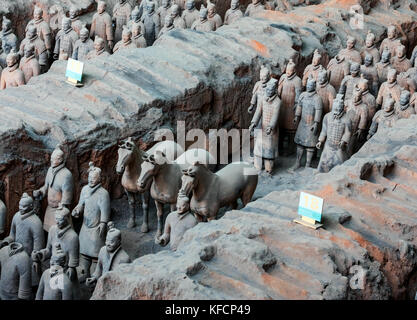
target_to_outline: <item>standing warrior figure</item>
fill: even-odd
[[[182,15],[182,19],[184,20],[186,27],[187,28],[191,28],[191,27],[195,21],[197,21],[199,18],[199,11],[196,9],[195,4],[195,0],[187,0],[186,5],[186,10],[183,11]]]
[[[16,36],[12,31],[11,25],[11,21],[5,17],[3,17],[2,28],[0,35],[2,43],[2,47],[3,51],[6,55],[10,53],[11,50],[14,50],[16,53],[18,50],[18,46],[17,44],[18,40]]]
[[[215,4],[211,3],[209,3],[207,7],[208,11],[208,20],[212,21],[215,24],[216,30],[222,26],[223,24],[222,18],[221,18],[219,14],[216,13],[216,8]]]
[[[143,33],[147,43],[147,46],[152,46],[155,41],[160,30],[160,23],[159,18],[155,13],[155,3],[150,1],[146,3],[146,11],[142,17],[142,22],[144,27],[143,29]]]
[[[249,109],[248,107],[248,112],[251,113],[261,104],[265,93],[265,91],[267,84],[271,78],[270,72],[269,69],[264,66],[262,66],[260,72],[260,79],[257,83],[256,81],[252,94],[251,103]]]
[[[114,43],[114,37],[112,23],[112,19],[110,15],[106,11],[106,6],[107,8],[106,2],[102,1],[98,1],[97,12],[94,14],[90,32],[90,38],[94,38],[98,36],[104,40],[105,46],[105,50],[108,52],[113,49]]]
[[[46,195],[47,197],[48,205],[45,213],[43,226],[44,230],[48,232],[51,227],[56,224],[55,217],[55,213],[62,206],[69,208],[72,202],[74,189],[74,185],[72,173],[65,167],[65,160],[64,153],[59,146],[53,151],[51,158],[51,165],[47,172],[44,185],[39,189],[34,191],[33,193],[35,200],[42,200]]]
[[[279,148],[283,149],[283,142],[286,136],[288,139],[288,146],[289,152],[285,152],[285,154],[295,152],[294,138],[297,128],[294,122],[296,105],[297,105],[299,97],[302,91],[301,79],[296,74],[295,69],[296,65],[291,58],[286,68],[286,73],[281,76],[278,87],[278,95],[281,99],[281,106],[279,118],[280,137]],[[262,86],[259,90],[263,91]]]
[[[165,21],[164,26],[161,30],[158,35],[158,39],[159,38],[164,34],[174,29],[174,25],[173,23],[174,21],[172,16],[171,15],[167,15],[165,18]]]
[[[33,44],[35,48],[35,55],[36,59],[38,59],[41,69],[41,73],[43,73],[47,71],[48,67],[48,55],[47,50],[43,41],[38,37],[36,28],[34,26],[30,26],[27,31],[26,34],[26,38],[22,41],[19,52],[20,56],[24,56],[25,46],[28,44]]]
[[[364,60],[364,64],[360,66],[361,77],[367,79],[370,85],[371,90],[372,94],[377,95],[379,84],[378,71],[376,67],[373,62],[373,56],[369,54],[367,54]]]
[[[381,55],[375,44],[375,38],[376,40],[375,34],[373,34],[369,29],[365,42],[365,47],[362,48],[361,53],[361,54],[362,59],[363,61],[368,54],[372,56],[375,64],[379,62],[381,58]]]
[[[88,185],[84,186],[81,192],[79,202],[72,212],[72,217],[79,218],[83,213],[83,223],[79,234],[80,250],[80,261],[83,277],[80,282],[90,277],[90,268],[93,260],[97,261],[100,249],[104,246],[105,242],[106,230],[107,224],[110,219],[110,197],[108,191],[101,186],[101,169],[96,167],[90,162],[89,166]]]
[[[62,25],[62,18],[66,17],[66,13],[61,5],[57,4],[58,5],[53,5],[49,8],[48,12],[49,18],[49,24],[52,34],[51,36],[53,40],[54,39],[59,31]],[[71,8],[70,10],[70,16],[71,14]]]
[[[256,12],[260,12],[265,10],[265,6],[262,4],[261,0],[252,0],[252,3],[249,4],[245,12],[245,16],[253,16]]]
[[[318,75],[318,81],[317,92],[321,99],[322,99],[323,107],[323,115],[324,115],[331,111],[331,108],[334,100],[336,96],[336,91],[334,87],[329,83],[328,79],[328,75],[327,71],[323,68],[322,68]]]
[[[201,5],[201,6],[199,14],[199,20],[196,20],[193,24],[191,28],[193,30],[204,32],[215,31],[215,26],[213,22],[208,20],[208,10],[203,6],[205,5]]]
[[[0,85],[0,90],[12,87],[18,87],[26,84],[25,79],[23,71],[19,69],[19,55],[12,50],[7,56],[6,60],[7,66],[2,72],[1,76]]]
[[[186,24],[184,20],[180,15],[180,7],[176,4],[174,4],[171,8],[171,15],[173,19],[173,22],[174,28],[179,29],[184,29],[186,28]]]
[[[91,277],[87,278],[86,285],[90,287],[94,287],[100,277],[108,272],[113,270],[119,265],[125,263],[130,263],[131,261],[127,253],[122,247],[122,241],[121,234],[120,230],[116,229],[113,223],[109,222],[108,224],[109,228],[106,238],[105,245],[100,250],[98,257],[98,262],[95,271]]]
[[[277,89],[278,81],[272,78],[267,84],[265,91],[265,95],[262,100],[261,104],[259,104],[250,125],[249,130],[252,131],[258,126],[259,121],[261,121],[261,128],[262,132],[256,132],[255,136],[254,157],[254,165],[260,172],[264,161],[265,170],[268,174],[272,174],[275,159],[278,153],[277,147],[278,147],[279,132],[278,127],[278,121],[281,105],[281,101],[277,94]]]
[[[130,29],[132,29],[132,26],[135,24],[142,24],[141,19],[141,13],[138,7],[137,6],[132,10],[131,14],[130,19],[127,23],[127,27]]]
[[[360,64],[362,63],[362,59],[361,55],[358,50],[355,49],[356,41],[355,37],[349,36],[348,37],[346,43],[346,48],[340,50],[339,54],[338,55],[342,57],[345,57],[346,60],[352,63],[353,62]]]
[[[375,115],[372,121],[372,122],[367,139],[368,140],[375,134],[380,127],[392,127],[397,120],[398,120],[398,116],[395,112],[395,100],[390,96],[389,95],[387,99],[384,103],[383,109],[378,111]]]
[[[312,60],[312,64],[309,65],[305,68],[302,80],[302,83],[303,87],[306,87],[307,81],[310,77],[310,73],[312,75],[315,81],[317,81],[319,72],[322,67],[320,63],[322,57],[319,51],[316,49],[314,52]]]
[[[228,25],[239,19],[243,17],[243,13],[240,9],[239,7],[240,5],[239,0],[232,0],[230,9],[227,10],[225,14],[225,19],[224,24],[227,25]]]
[[[361,78],[361,79],[355,88],[356,91],[361,91],[362,95],[362,102],[366,105],[368,114],[368,127],[371,123],[374,115],[375,115],[376,111],[376,100],[374,96],[370,93],[369,89],[368,80],[363,78]]]
[[[383,106],[384,104],[384,100],[388,99],[388,95],[392,95],[391,96],[396,102],[400,100],[400,96],[402,90],[400,86],[397,82],[397,71],[394,69],[390,69],[388,72],[387,77],[387,81],[382,84],[379,90],[376,102],[378,106]]]
[[[139,48],[146,48],[147,46],[146,41],[142,33],[142,27],[143,27],[142,23],[134,23],[132,26],[132,41],[138,49]]]
[[[125,0],[118,0],[113,9],[113,14],[112,19],[114,26],[115,24],[114,39],[115,43],[119,42],[122,38],[123,26],[125,26],[130,19],[132,11],[132,8],[129,2]]]
[[[85,27],[81,29],[80,34],[80,39],[78,39],[75,43],[72,58],[73,59],[83,62],[87,60],[88,53],[94,50],[94,42],[89,37],[89,31]]]
[[[386,47],[390,52],[392,58],[396,55],[396,49],[401,43],[400,39],[398,39],[397,34],[397,30],[395,26],[394,25],[390,25],[387,29],[387,34],[388,38],[384,39],[381,44],[380,46],[380,50],[381,56]]]
[[[321,131],[316,148],[320,150],[324,143],[324,147],[318,167],[318,172],[329,172],[334,167],[343,163],[348,158],[347,149],[351,136],[351,123],[349,118],[345,112],[344,107],[343,95],[339,93],[333,102],[332,111],[326,114],[324,117]]]
[[[354,62],[350,65],[350,75],[347,75],[343,80],[341,86],[345,91],[345,101],[350,100],[353,94],[355,86],[358,84],[361,78],[360,75],[360,66],[358,63]]]
[[[24,57],[21,59],[19,67],[22,71],[24,75],[25,81],[27,84],[32,77],[40,75],[41,71],[41,68],[38,61],[35,56],[35,48],[33,44],[28,44],[25,46],[24,53]]]
[[[394,69],[396,69],[398,74],[405,72],[412,68],[412,64],[408,58],[407,60],[406,54],[406,50],[405,46],[401,44],[402,45],[397,46],[396,51],[396,55],[392,60],[392,65]]]
[[[381,61],[376,64],[376,67],[378,75],[379,85],[380,85],[386,81],[387,81],[387,78],[388,70],[394,67],[391,64],[391,54],[387,47],[383,52],[381,56]]]
[[[44,43],[48,54],[48,58],[51,55],[53,47],[53,41],[52,32],[49,25],[46,21],[43,20],[43,10],[39,7],[36,6],[34,10],[34,16],[33,14],[34,19],[31,20],[28,24],[26,28],[26,32],[27,32],[30,26],[34,26],[38,36]]]
[[[102,38],[98,37],[96,37],[94,43],[94,50],[89,52],[87,56],[87,60],[93,59],[97,57],[108,57],[110,54],[106,51],[106,47],[105,42]]]
[[[79,38],[78,34],[72,29],[71,24],[71,20],[68,18],[62,18],[62,29],[58,32],[55,45],[53,58],[56,60],[67,60],[72,56],[75,45],[76,42]]]
[[[4,184],[1,180],[0,182],[0,236],[5,232],[6,226],[6,222],[7,210],[6,206],[4,202]]]
[[[133,43],[131,39],[132,37],[132,33],[125,25],[123,31],[122,36],[122,40],[121,40],[115,44],[117,45],[114,46],[113,53],[121,49],[137,49],[136,44]]]
[[[156,15],[160,18],[159,19],[160,22],[165,21],[165,17],[168,15],[170,15],[171,5],[171,0],[162,0],[161,6],[158,7],[156,11]],[[198,16],[197,17],[198,19]]]
[[[352,135],[348,145],[347,152],[349,157],[359,150],[366,137],[366,132],[368,128],[368,113],[367,106],[363,103],[362,98],[362,92],[355,90],[352,99],[345,101],[347,105],[346,111],[347,115],[351,122],[351,131]]]
[[[410,99],[411,95],[409,91],[405,90],[401,92],[400,101],[395,104],[395,113],[397,114],[399,119],[405,118],[407,119],[416,114],[414,107],[410,104]]]
[[[329,81],[332,86],[338,91],[345,76],[346,77],[350,72],[350,65],[348,61],[343,57],[336,55],[335,58],[331,59],[327,67],[327,69],[329,76]]]
[[[78,34],[79,37],[81,35],[81,31],[84,27],[84,25],[81,21],[79,16],[79,12],[77,8],[73,6],[71,6],[69,13],[69,17],[71,21],[71,25],[72,29]],[[62,21],[61,24],[62,26]]]
[[[294,122],[298,126],[294,140],[297,145],[297,151],[296,164],[288,171],[292,172],[301,167],[301,160],[305,149],[307,153],[306,167],[311,167],[312,160],[318,140],[320,120],[322,120],[323,106],[320,96],[316,93],[316,80],[311,76],[307,82],[306,91],[301,94],[297,105]]]

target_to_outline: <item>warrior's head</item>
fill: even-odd
[[[34,203],[33,198],[26,193],[23,193],[23,194],[19,202],[19,212],[22,214],[28,213],[28,212],[32,211],[34,207]]]
[[[107,251],[111,253],[116,251],[121,245],[121,241],[122,241],[121,237],[121,233],[119,229],[115,228],[113,222],[109,222],[108,225],[108,230],[105,243]]]
[[[93,165],[93,161],[89,163],[88,176],[88,185],[92,188],[101,183],[101,169]]]

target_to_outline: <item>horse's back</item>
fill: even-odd
[[[216,173],[223,182],[228,183],[233,185],[250,184],[257,184],[258,180],[258,173],[252,164],[245,162],[234,162],[227,165]]]
[[[159,142],[156,144],[150,149],[146,152],[150,155],[155,153],[156,151],[160,151],[164,153],[165,154],[168,161],[173,161],[183,154],[184,152],[183,148],[180,145],[173,141],[169,140],[164,140],[166,141]]]
[[[216,161],[214,157],[206,150],[204,149],[194,148],[188,150],[178,157],[175,161],[182,169],[186,169],[191,166],[196,162],[198,162],[208,168],[211,169],[216,165]]]

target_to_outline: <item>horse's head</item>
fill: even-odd
[[[146,153],[142,156],[143,161],[141,165],[141,172],[139,177],[137,181],[137,185],[138,191],[143,192],[149,188],[153,177],[157,175],[162,165],[168,162],[165,154],[161,151],[157,150],[155,153],[150,155]]]
[[[182,178],[182,187],[181,185],[180,193],[189,196],[198,183],[198,179],[197,174],[201,165],[199,162],[195,162],[193,165],[186,169],[182,170],[183,175]]]
[[[131,137],[127,138],[129,139],[123,141],[119,144],[118,155],[118,161],[116,167],[116,172],[119,174],[123,174],[125,170],[126,167],[132,159],[132,155],[134,154],[136,147],[135,143],[133,142]]]

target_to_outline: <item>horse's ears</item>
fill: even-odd
[[[160,157],[166,158],[166,156],[164,152],[160,150],[156,150],[155,152],[155,156],[156,154],[159,158]]]

